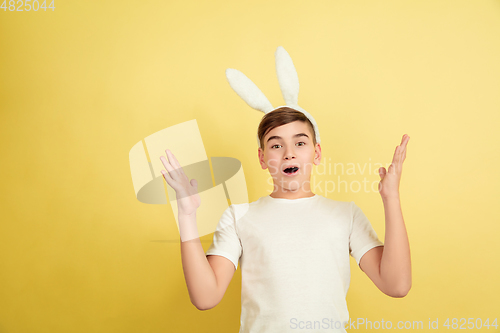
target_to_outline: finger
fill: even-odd
[[[392,164],[396,164],[398,160],[399,147],[401,146],[396,146],[393,157]]]
[[[168,149],[165,150],[166,154],[166,155],[171,165],[175,168],[181,168],[181,166],[172,152]]]
[[[402,147],[405,148],[406,148],[407,144],[409,140],[409,136],[405,134],[403,137],[401,144]]]
[[[174,181],[169,174],[169,173],[164,170],[161,170],[161,172],[164,178],[168,184],[172,187],[172,185]]]
[[[406,155],[407,145],[409,141],[409,136],[405,134],[404,139],[403,148],[401,154],[401,164],[405,159]]]
[[[395,174],[396,172],[396,164],[392,163],[391,164],[388,168],[388,169],[387,173],[391,174]]]
[[[379,174],[381,178],[381,180],[385,177],[386,173],[386,169],[383,167],[382,166],[379,170]]]
[[[185,177],[186,178],[187,178],[180,164],[174,155],[171,151],[167,149],[166,152],[168,158],[172,166],[177,170],[180,175]]]
[[[405,134],[405,147],[409,141],[410,138],[409,135]]]
[[[173,167],[167,159],[163,156],[161,156],[160,159],[163,164],[165,168],[168,172],[170,179],[177,180],[179,180],[181,176],[183,175],[179,174],[178,170]]]
[[[396,150],[395,155],[393,159],[393,163],[395,163],[398,167],[401,166],[404,159],[403,156],[406,149],[406,146],[408,142],[409,138],[409,136],[405,134],[404,136],[403,134],[402,140],[400,145],[396,147]]]
[[[160,159],[165,168],[168,172],[171,172],[175,170],[173,166],[170,163],[164,156],[160,156]]]
[[[397,158],[395,165],[398,169],[401,166],[402,162],[402,155],[404,150],[404,146],[403,145],[399,145],[398,147]]]

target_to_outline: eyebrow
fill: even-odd
[[[308,138],[310,137],[307,134],[303,133],[298,133],[293,136],[293,138],[296,138],[304,136]],[[270,136],[272,137],[268,138],[267,142],[268,142],[273,139],[283,139],[282,137],[278,136]]]

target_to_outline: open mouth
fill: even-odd
[[[292,176],[298,174],[299,167],[295,166],[291,166],[293,167],[288,167],[283,170],[283,173],[288,176]]]

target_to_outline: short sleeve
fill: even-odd
[[[238,262],[242,252],[242,246],[236,230],[236,221],[233,204],[224,211],[214,232],[213,241],[206,253],[206,255],[217,255],[222,256],[230,260],[234,265],[236,270],[238,266]]]
[[[349,240],[349,250],[350,254],[356,261],[359,267],[360,260],[367,251],[378,246],[384,245],[378,238],[378,237],[370,222],[361,209],[353,202],[351,202],[351,212],[352,216],[351,225],[351,230]]]

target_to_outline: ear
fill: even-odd
[[[291,58],[285,49],[280,45],[275,52],[275,58],[276,70],[280,88],[284,99],[287,105],[293,107],[298,105],[299,82],[297,73]]]
[[[290,56],[282,46],[279,45],[275,53],[276,70],[279,83],[282,94],[287,106],[289,106],[304,113],[312,123],[315,130],[317,143],[320,143],[320,137],[318,128],[315,119],[305,110],[298,105],[299,81],[295,67]]]
[[[315,165],[319,165],[321,161],[321,158],[322,156],[320,143],[317,143],[315,148],[315,152],[314,163]]]
[[[226,77],[230,85],[235,92],[251,107],[262,112],[267,113],[274,109],[269,101],[258,87],[247,77],[241,72],[235,69],[228,68],[226,71]]]
[[[267,166],[264,160],[264,150],[263,152],[262,148],[258,148],[258,152],[259,162],[261,165],[262,169],[267,169]]]

